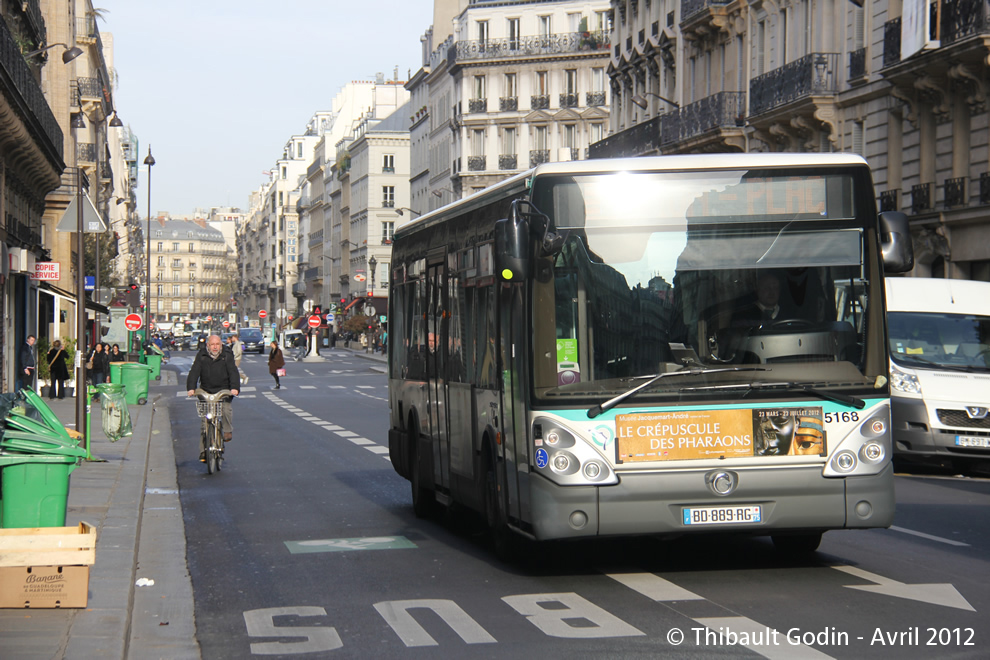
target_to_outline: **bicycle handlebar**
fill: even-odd
[[[195,390],[196,399],[204,401],[219,401],[233,398],[233,395],[229,389],[223,389],[215,393],[209,393],[201,388]]]

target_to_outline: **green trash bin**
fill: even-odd
[[[122,365],[129,364],[125,361],[115,361],[110,363],[110,382],[114,384],[122,384],[121,371]]]
[[[146,355],[145,362],[150,369],[151,367],[150,378],[157,380],[160,380],[160,369],[163,356],[154,353]]]
[[[65,527],[69,480],[69,474],[76,468],[77,458],[68,456],[23,454],[0,454],[0,468],[2,475],[0,482],[0,528]]]
[[[128,363],[121,366],[121,383],[125,389],[126,402],[130,405],[138,404],[143,405],[147,402],[149,383],[149,377],[151,370],[150,366],[134,363]]]

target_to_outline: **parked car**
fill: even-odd
[[[243,345],[241,349],[245,352],[257,351],[260,355],[264,353],[266,349],[265,341],[262,333],[259,328],[242,328],[238,333],[240,339]]]

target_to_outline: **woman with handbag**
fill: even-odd
[[[283,355],[278,345],[277,341],[273,340],[270,344],[271,348],[268,360],[268,364],[270,373],[275,379],[276,384],[274,389],[280,389],[280,376],[285,375],[285,363]]]
[[[66,361],[67,355],[59,340],[54,340],[51,350],[47,354],[51,384],[49,391],[49,399],[54,400],[55,398],[64,399],[65,395],[65,382],[69,377]]]
[[[105,351],[103,343],[97,342],[90,356],[87,364],[87,368],[92,375],[92,381],[95,386],[106,382],[109,369],[109,352]],[[98,399],[100,395],[96,394],[93,399]]]

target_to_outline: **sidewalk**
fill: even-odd
[[[200,658],[200,651],[195,638],[192,587],[186,566],[185,537],[178,491],[167,403],[177,387],[175,372],[162,370],[162,380],[150,382],[148,404],[129,406],[134,434],[113,444],[102,433],[99,403],[93,403],[91,453],[95,461],[85,461],[71,473],[66,524],[72,526],[84,521],[97,527],[96,563],[91,567],[88,606],[84,609],[0,609],[0,657],[24,659],[129,658]],[[75,400],[46,401],[67,427],[75,428]],[[143,576],[154,581],[154,585],[137,587],[134,582]]]

